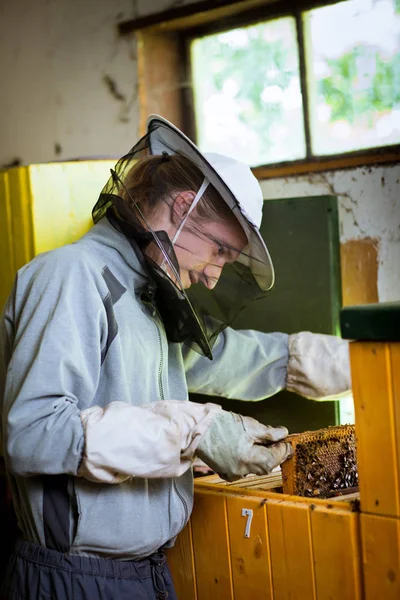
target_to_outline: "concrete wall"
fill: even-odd
[[[118,38],[116,22],[192,2],[196,0],[78,0],[3,0],[0,7],[0,77],[2,92],[0,96],[0,166],[17,161],[24,164],[76,157],[103,156],[117,156],[125,152],[137,139],[139,119],[137,95],[136,50],[134,38]],[[380,301],[400,299],[400,168],[396,166],[378,166],[264,181],[262,185],[266,198],[288,197],[332,193],[338,194],[340,199],[341,240],[344,248],[350,241],[372,240],[377,250],[377,288]]]

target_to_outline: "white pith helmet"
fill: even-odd
[[[237,260],[248,266],[251,270],[261,290],[269,290],[274,285],[274,271],[272,261],[267,248],[259,230],[261,224],[263,201],[262,192],[259,184],[248,165],[230,157],[216,153],[201,153],[197,146],[174,125],[159,115],[151,115],[147,121],[150,148],[150,152],[156,156],[165,152],[169,154],[179,153],[185,156],[195,164],[214,187],[232,210],[246,234],[248,241],[248,252],[244,251]],[[157,123],[161,127],[154,127]]]

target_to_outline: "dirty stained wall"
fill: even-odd
[[[36,0],[30,3],[23,0],[3,0],[0,9],[0,74],[2,85],[0,97],[0,165],[18,163],[25,164],[77,157],[118,156],[130,147],[138,134],[139,122],[136,45],[133,37],[119,38],[116,27],[117,22],[185,4],[193,4],[196,0],[79,0]],[[400,299],[400,168],[396,166],[377,166],[293,177],[272,179],[262,183],[265,198],[289,197],[335,193],[339,196],[342,257],[346,271],[345,298],[369,302]],[[352,289],[353,282],[365,278],[365,289]]]
[[[137,107],[136,48],[132,38],[120,38],[115,23],[133,17],[134,7],[132,0],[36,0],[29,2],[22,0],[2,0],[0,8],[0,77],[2,92],[0,96],[0,165],[19,162],[25,164],[84,156],[116,156],[132,145],[137,133]]]

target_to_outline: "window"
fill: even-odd
[[[309,160],[346,153],[400,144],[400,0],[347,0],[340,3],[191,39],[190,49],[197,142],[201,150],[226,152],[254,166],[300,160]]]

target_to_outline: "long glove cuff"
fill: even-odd
[[[338,337],[321,334],[315,334],[308,332],[301,332],[289,335],[289,357],[287,371],[286,389],[310,399],[319,400],[335,400],[351,394],[351,379],[348,342]]]

